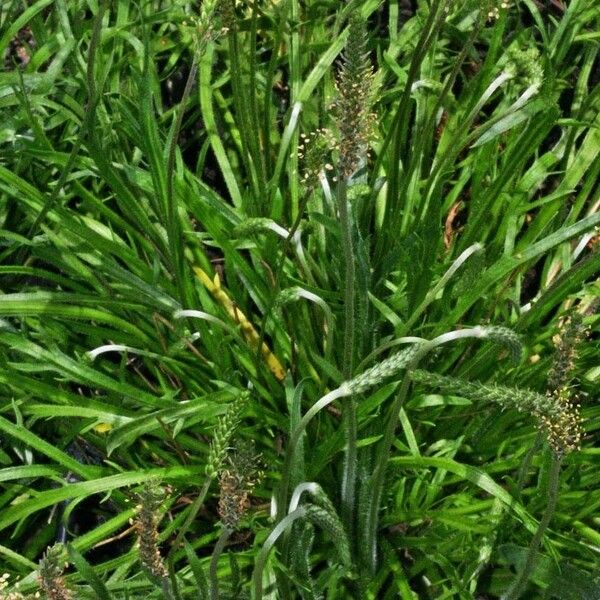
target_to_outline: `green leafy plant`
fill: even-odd
[[[598,381],[598,183],[600,156],[597,34],[600,9],[593,0],[554,2],[317,0],[165,2],[6,1],[0,9],[0,266],[0,598],[235,598],[580,598],[598,595],[596,432],[600,417],[595,401]]]

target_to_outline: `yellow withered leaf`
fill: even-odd
[[[245,339],[252,349],[257,351],[260,341],[260,336],[250,321],[228,296],[221,286],[219,275],[217,273],[212,280],[199,266],[192,267],[196,275],[206,288],[208,289],[215,299],[226,311],[232,320],[239,325]],[[275,355],[271,351],[266,343],[262,342],[260,352],[267,366],[272,373],[280,382],[285,378],[285,371],[281,363]]]

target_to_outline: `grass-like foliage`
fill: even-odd
[[[137,0],[0,0],[0,420],[0,599],[382,599],[598,598],[600,594],[599,460],[598,349],[600,146],[600,4],[595,0]]]

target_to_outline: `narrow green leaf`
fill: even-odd
[[[413,456],[411,457],[394,457],[390,459],[390,464],[401,468],[429,468],[442,469],[450,472],[465,480],[469,481],[484,491],[499,499],[520,518],[527,530],[534,534],[536,530],[536,522],[529,514],[523,506],[481,469],[460,463],[450,458],[438,457]]]
[[[77,550],[71,545],[67,546],[70,561],[72,562],[79,573],[83,578],[91,587],[99,600],[112,600],[112,597],[105,585],[96,574],[93,568]]]

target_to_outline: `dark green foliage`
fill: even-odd
[[[597,489],[598,371],[598,179],[600,172],[599,4],[594,0],[561,2],[313,0],[168,2],[5,0],[0,7],[0,337],[0,599],[30,598],[43,586],[65,597],[131,600],[272,597],[290,599],[593,598],[598,595]],[[144,485],[159,480],[165,495],[155,496]]]

